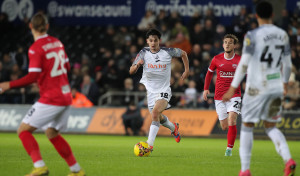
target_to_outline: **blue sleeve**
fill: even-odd
[[[247,33],[244,38],[243,47],[243,54],[247,54],[245,53],[252,55],[254,54],[255,47],[255,43],[254,34],[253,32],[247,32]]]
[[[167,48],[167,52],[168,52],[170,56],[175,57],[181,57],[182,53],[182,50],[178,48]]]

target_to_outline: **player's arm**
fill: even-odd
[[[144,62],[142,59],[140,60],[135,64],[131,66],[129,71],[130,75],[135,74],[139,68],[140,66],[144,64]]]
[[[142,49],[136,57],[133,63],[132,62],[132,66],[131,66],[129,71],[130,75],[135,74],[139,68],[140,66],[144,64],[144,59],[145,51],[143,50]]]
[[[17,80],[12,81],[8,82],[4,82],[0,84],[0,93],[2,93],[12,88],[23,87],[31,84],[37,81],[39,77],[41,70],[41,55],[38,51],[31,48],[30,48],[28,52],[29,61],[29,73],[25,76]]]
[[[241,60],[239,63],[235,73],[234,78],[229,89],[228,90],[223,96],[223,101],[229,101],[232,97],[234,94],[236,90],[239,86],[245,75],[247,71],[249,60],[251,57],[251,55],[246,53],[242,55]]]
[[[214,57],[209,67],[206,75],[205,80],[203,95],[203,98],[206,102],[207,100],[207,95],[210,94],[209,88],[211,81],[212,80],[214,71],[216,67],[215,66]]]
[[[283,77],[284,91],[284,95],[288,94],[287,93],[288,85],[289,78],[291,73],[292,67],[292,63],[291,59],[290,48],[289,42],[287,39],[287,44],[286,44],[282,60],[282,73]],[[288,40],[288,37],[287,38]]]
[[[28,72],[30,73],[25,76],[17,80],[15,80],[13,81],[0,83],[0,93],[2,93],[12,88],[23,87],[31,84],[37,81],[39,77],[40,73],[41,72]]]
[[[181,77],[182,80],[187,78],[189,75],[189,62],[187,54],[185,51],[182,51],[181,57],[184,65],[185,70]]]

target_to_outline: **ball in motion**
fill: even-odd
[[[137,143],[134,147],[134,154],[137,156],[143,157],[147,157],[149,156],[151,152],[149,148],[150,146],[149,147],[148,143],[144,142],[141,142]]]

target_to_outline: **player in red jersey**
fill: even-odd
[[[34,82],[37,82],[40,90],[40,99],[32,107],[25,116],[17,132],[22,143],[25,149],[30,156],[35,166],[29,176],[48,175],[49,171],[41,156],[38,144],[32,134],[36,129],[41,128],[44,130],[48,138],[62,158],[66,161],[70,168],[71,172],[68,176],[84,176],[85,174],[77,162],[68,143],[58,132],[66,128],[70,110],[70,105],[72,101],[70,88],[66,72],[70,70],[70,65],[62,43],[57,39],[46,34],[49,27],[48,21],[45,15],[38,13],[33,16],[29,25],[35,41],[29,49],[28,53],[29,59],[29,72],[26,76],[14,81],[0,83],[0,89],[1,93],[9,89],[28,85]]]
[[[204,100],[207,100],[207,96],[210,92],[209,91],[209,86],[215,70],[217,70],[217,77],[215,91],[215,97],[214,95],[216,109],[221,126],[223,131],[228,129],[227,138],[227,148],[224,156],[232,156],[232,151],[237,133],[236,124],[236,120],[239,113],[240,115],[241,93],[240,87],[236,90],[234,95],[230,102],[222,102],[222,97],[226,92],[229,88],[234,76],[234,74],[241,57],[235,53],[234,48],[235,50],[235,44],[237,44],[238,40],[236,36],[231,34],[226,34],[223,39],[223,47],[225,52],[215,56],[212,61],[209,67],[206,75],[203,96]]]

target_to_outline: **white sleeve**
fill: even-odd
[[[291,55],[285,55],[287,56],[282,56],[284,57],[282,61],[282,71],[283,79],[283,83],[287,83],[289,81],[290,73],[291,75],[292,64],[291,59]]]
[[[231,84],[232,87],[237,88],[240,84],[244,77],[247,71],[248,65],[249,59],[250,61],[251,55],[247,53],[245,54],[243,54],[236,70],[234,78]]]

